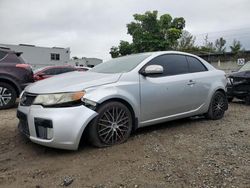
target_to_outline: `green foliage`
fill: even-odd
[[[119,48],[119,52],[121,56],[124,56],[132,53],[133,52],[133,48],[132,44],[128,43],[130,42],[124,41],[120,41],[120,44],[118,48]]]
[[[220,53],[224,53],[226,49],[225,44],[226,46],[226,40],[222,37],[218,38],[220,39],[216,39],[215,44],[216,52]]]
[[[112,48],[111,46],[110,52],[108,53],[110,53],[112,58],[115,58],[119,56],[119,49],[118,48],[113,46]]]
[[[120,56],[136,53],[152,51],[157,51],[175,49],[178,43],[178,39],[181,37],[183,28],[185,27],[185,21],[183,17],[173,19],[170,14],[163,14],[159,19],[157,10],[152,12],[148,11],[143,14],[135,14],[134,19],[131,23],[127,24],[127,33],[132,36],[132,43],[124,41],[120,41],[119,47],[112,47],[110,51],[111,56],[114,57]]]
[[[230,47],[232,53],[237,54],[241,51],[242,45],[239,40],[238,42],[235,38],[233,42],[233,43]]]

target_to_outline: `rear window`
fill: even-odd
[[[189,66],[189,72],[191,73],[200,72],[207,71],[207,69],[198,59],[193,57],[187,56],[187,58]]]
[[[1,51],[0,52],[0,60],[2,60],[7,54],[7,52]]]

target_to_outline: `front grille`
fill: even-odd
[[[33,103],[37,95],[28,93],[26,92],[24,92],[20,100],[20,105],[23,106],[31,106]]]
[[[26,114],[23,113],[19,111],[17,111],[17,117],[19,120],[18,129],[23,133],[28,136],[30,135],[28,123]]]

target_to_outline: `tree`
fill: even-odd
[[[241,51],[242,45],[239,40],[238,42],[235,38],[233,41],[233,43],[230,47],[231,51],[233,54],[237,54]]]
[[[118,52],[120,56],[129,54],[134,53],[153,51],[165,50],[174,49],[178,43],[178,39],[181,37],[182,31],[185,26],[185,21],[183,17],[173,19],[170,14],[164,14],[158,18],[158,11],[148,11],[143,14],[133,14],[134,20],[127,25],[127,33],[132,36],[132,43],[127,42],[125,41],[121,41],[119,46],[114,48],[114,47],[111,48],[110,53],[111,55]]]
[[[220,53],[224,53],[226,49],[225,44],[226,46],[226,40],[222,37],[218,38],[220,39],[216,39],[215,44],[216,52]]]
[[[200,46],[200,52],[203,53],[209,53],[207,54],[211,53],[214,53],[216,50],[212,41],[211,43],[208,38],[208,35],[206,35],[204,39],[204,45],[202,46]]]
[[[178,44],[176,49],[180,51],[189,52],[197,52],[199,50],[197,46],[195,46],[195,42],[196,38],[189,32],[185,30],[183,30],[182,34],[179,40],[178,39]]]
[[[115,58],[119,56],[119,49],[117,47],[113,46],[112,48],[111,46],[110,52],[108,53],[110,53],[112,58]]]
[[[130,42],[124,41],[120,41],[119,47],[117,48],[119,48],[119,52],[121,56],[127,55],[132,53],[133,52],[133,48],[132,44],[128,43]]]

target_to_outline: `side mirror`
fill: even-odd
[[[145,76],[157,74],[162,74],[164,70],[163,67],[164,66],[158,65],[150,65],[148,66],[143,70],[140,72],[143,76]]]

